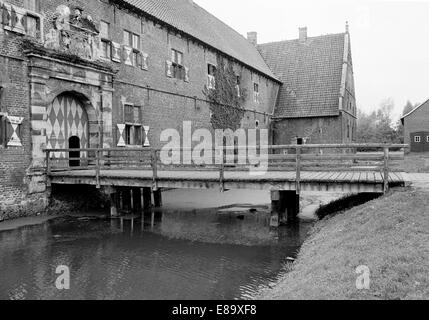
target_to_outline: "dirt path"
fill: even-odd
[[[429,173],[408,173],[405,178],[409,184],[412,188],[417,189],[429,191]]]

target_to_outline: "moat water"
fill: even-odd
[[[263,289],[270,287],[289,271],[289,257],[295,257],[313,224],[311,219],[305,219],[296,224],[275,230],[269,228],[268,194],[257,195],[249,194],[242,198],[238,195],[230,194],[230,199],[215,199],[220,195],[173,192],[164,194],[165,207],[161,210],[132,215],[119,219],[109,219],[105,217],[95,217],[86,213],[51,219],[40,224],[23,226],[10,230],[0,231],[0,299],[202,299],[252,299]],[[70,272],[70,289],[61,291],[56,288],[56,268],[61,265],[69,266]],[[217,203],[218,207],[210,209],[195,208],[211,206]]]

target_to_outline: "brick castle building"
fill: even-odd
[[[255,33],[250,33],[246,39],[190,0],[107,0],[103,1],[57,0],[2,0],[0,7],[0,220],[14,216],[40,212],[48,204],[44,173],[46,148],[77,148],[160,146],[160,134],[164,129],[175,128],[180,131],[184,121],[191,121],[195,129],[212,128],[209,104],[203,90],[215,86],[214,71],[221,59],[231,64],[237,77],[237,89],[248,91],[243,106],[245,113],[240,125],[244,128],[274,128],[272,143],[293,143],[292,137],[301,137],[310,142],[343,142],[352,140],[353,133],[344,135],[345,130],[354,130],[356,109],[354,99],[353,77],[348,32],[339,36],[328,36],[297,43],[293,46],[305,46],[311,63],[289,65],[288,55],[271,55],[284,47],[270,44],[258,46]],[[307,72],[309,77],[317,73],[317,80],[296,81]],[[294,53],[286,49],[288,54],[302,54],[302,48]],[[58,152],[54,157],[67,157],[64,153]],[[328,90],[319,89],[328,82]],[[319,126],[320,134],[315,138]],[[310,98],[314,94],[318,100]]]

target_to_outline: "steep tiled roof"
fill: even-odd
[[[339,100],[341,87],[345,40],[345,33],[308,38],[304,43],[299,40],[285,41],[265,44],[258,46],[260,52],[271,69],[280,79],[283,83],[279,96],[278,104],[274,116],[286,118],[330,116],[339,115]]]
[[[237,32],[205,10],[190,0],[122,0],[127,3],[143,11],[161,21],[168,24],[181,31],[236,59],[246,65],[262,73],[271,78],[278,79],[273,73],[267,65],[256,48]]]
[[[427,107],[425,106],[429,107],[429,99],[427,100],[423,103],[419,105],[415,108],[406,114],[401,117],[402,122],[403,120],[403,119],[409,116],[419,109],[424,106]]]

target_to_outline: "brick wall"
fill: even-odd
[[[312,144],[341,143],[342,141],[341,127],[342,123],[341,117],[322,117],[318,118],[287,119],[276,121],[273,125],[273,134],[274,144],[296,144],[296,137],[303,138],[307,138],[306,144]]]

